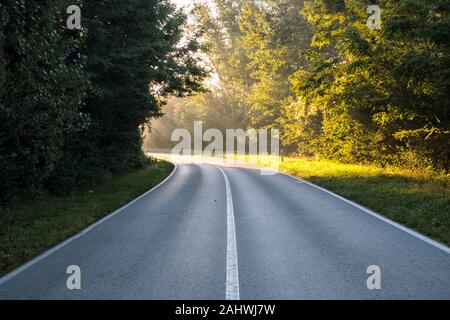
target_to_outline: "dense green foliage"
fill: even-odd
[[[251,61],[247,67],[251,72],[252,77],[256,80],[249,101],[251,105],[251,122],[253,126],[260,127],[276,126],[277,120],[281,118],[282,110],[281,106],[289,103],[294,99],[290,86],[290,77],[298,70],[305,66],[301,58],[302,51],[308,48],[311,35],[309,26],[306,21],[299,13],[303,5],[303,0],[272,0],[267,2],[265,6],[258,5],[258,2],[248,2],[239,19],[240,27],[243,33],[240,42]]]
[[[192,107],[188,110],[177,108],[178,126],[185,126],[185,119],[203,119],[208,127],[239,114],[240,121],[233,126],[276,127],[282,131],[284,150],[304,156],[331,159],[351,163],[362,162],[434,169],[449,169],[450,165],[450,23],[449,14],[450,0],[319,0],[315,1],[295,0],[214,0],[215,9],[199,6],[194,16],[205,31],[204,41],[213,49],[209,56],[221,82],[208,93],[180,103]],[[370,29],[366,23],[369,17],[368,6],[375,4],[381,8],[381,29]],[[227,117],[222,117],[223,110],[227,110]]]
[[[450,1],[378,1],[382,11],[382,30],[371,30],[365,25],[367,1],[322,1],[308,2],[303,13],[315,30],[311,49],[307,53],[310,69],[299,70],[292,79],[293,87],[298,97],[296,109],[301,115],[301,124],[291,115],[289,123],[292,135],[297,135],[302,141],[302,148],[327,157],[347,161],[370,161],[404,163],[425,166],[432,164],[436,167],[448,169],[450,156],[450,111],[449,106],[450,90],[450,70],[449,41],[450,23],[448,10]]]
[[[166,0],[77,1],[59,0],[21,1],[2,1],[0,8],[0,158],[0,198],[4,200],[24,192],[69,190],[80,183],[97,181],[111,174],[141,167],[145,161],[141,148],[142,127],[150,118],[160,116],[164,97],[169,95],[184,96],[200,90],[202,81],[206,74],[196,55],[202,48],[197,41],[198,35],[196,29],[186,33],[187,17]],[[82,8],[82,30],[66,30],[67,7],[76,3]]]
[[[8,1],[2,5],[0,10],[2,39],[0,53],[1,86],[0,97],[0,170],[1,174],[0,189],[0,197],[4,198],[20,191],[33,191],[39,189],[52,172],[54,165],[62,156],[61,149],[65,141],[65,136],[75,130],[80,124],[80,116],[78,111],[87,83],[82,67],[82,61],[75,53],[80,44],[78,39],[65,32],[59,20],[67,7],[67,1],[35,1]]]

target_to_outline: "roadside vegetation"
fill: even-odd
[[[86,186],[66,195],[54,195],[48,194],[26,200],[23,199],[11,202],[8,206],[0,207],[0,275],[5,273],[71,236],[144,193],[164,180],[173,171],[173,164],[158,160],[158,164],[154,163],[145,168],[135,171],[114,176],[107,181],[95,186]]]
[[[161,108],[168,96],[173,95],[181,97],[200,91],[206,72],[196,55],[203,49],[197,40],[197,30],[189,27],[188,17],[168,0],[92,1],[50,0],[28,1],[3,1],[0,8],[0,205],[6,204],[14,198],[42,192],[69,192],[86,183],[105,181],[109,176],[133,171],[144,167],[146,160],[141,148],[143,129],[150,119],[161,116]],[[68,6],[75,4],[81,7],[81,30],[69,30],[66,25]]]

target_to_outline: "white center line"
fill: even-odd
[[[240,300],[239,291],[239,284],[238,267],[237,254],[236,243],[235,220],[232,196],[230,184],[229,180],[225,172],[221,167],[217,166],[217,167],[221,172],[225,180],[226,189],[227,207],[227,255],[226,278],[226,300]]]

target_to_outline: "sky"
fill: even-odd
[[[210,3],[211,5],[212,1],[210,0],[169,0],[174,3],[179,7],[184,7],[188,9],[192,9],[194,2],[201,3]]]
[[[175,3],[180,7],[189,7],[187,8],[191,7],[194,2],[194,0],[170,0]]]

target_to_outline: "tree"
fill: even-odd
[[[368,1],[337,1],[321,0],[307,3],[303,13],[315,30],[311,49],[308,55],[311,68],[299,70],[292,79],[299,103],[304,106],[302,113],[306,119],[319,116],[321,122],[320,129],[304,139],[311,142],[303,146],[306,150],[319,141],[321,155],[347,161],[368,161],[395,162],[404,161],[412,153],[417,162],[425,165],[430,162],[441,168],[448,167],[449,152],[448,71],[448,14],[445,10],[448,1],[389,1],[378,1],[382,9],[383,27],[381,31],[371,30],[366,26]],[[291,127],[295,126],[292,118]]]
[[[149,119],[161,116],[161,107],[164,102],[163,98],[169,95],[182,96],[201,90],[201,83],[207,72],[200,66],[200,59],[197,54],[202,48],[196,39],[198,35],[195,30],[190,35],[185,30],[187,17],[166,0],[117,0],[108,2],[100,1],[86,1],[83,7],[83,20],[86,27],[86,37],[83,44],[83,55],[88,56],[87,69],[92,87],[88,94],[83,111],[90,116],[90,128],[73,136],[73,141],[67,147],[65,160],[60,166],[58,176],[78,180],[101,179],[111,173],[122,172],[141,167],[146,161],[141,148],[142,144],[143,126]],[[62,172],[69,167],[73,170]]]
[[[53,170],[55,163],[62,157],[61,148],[64,143],[66,133],[80,125],[79,109],[87,83],[80,58],[74,54],[80,42],[70,36],[60,23],[64,16],[67,5],[66,1],[49,0],[37,2],[23,1],[5,1],[0,8],[0,36],[1,40],[0,57],[0,124],[0,170],[1,174],[0,189],[0,196],[3,200],[20,191],[35,191],[40,189]]]
[[[17,193],[48,189],[52,191],[70,190],[81,183],[91,183],[110,175],[142,166],[146,160],[141,149],[142,125],[150,118],[160,116],[165,97],[169,95],[185,96],[202,89],[202,81],[206,75],[198,53],[202,48],[198,41],[197,30],[186,30],[187,17],[166,0],[81,1],[51,0],[36,2],[22,0],[2,2],[0,9],[0,82],[0,168],[1,174],[0,191],[3,200]],[[82,7],[82,30],[66,30],[67,6],[76,4]]]
[[[282,114],[282,106],[289,103],[293,94],[289,79],[298,69],[306,67],[301,53],[310,45],[311,31],[309,25],[300,12],[304,4],[303,0],[270,0],[266,1],[248,1],[243,10],[240,21],[240,28],[243,34],[238,44],[244,49],[250,63],[246,67],[250,72],[254,82],[250,96],[248,100],[251,105],[251,111],[252,125],[258,127],[275,126]]]
[[[242,35],[239,25],[240,16],[246,1],[240,0],[214,0],[211,6],[205,5],[196,5],[192,13],[195,20],[200,26],[203,31],[202,40],[208,48],[208,61],[213,73],[216,77],[216,83],[210,86],[210,92],[199,98],[190,99],[190,106],[199,109],[199,120],[205,121],[206,127],[223,128],[246,128],[250,123],[250,106],[247,100],[253,81],[247,68],[249,61],[244,49],[239,46]]]

